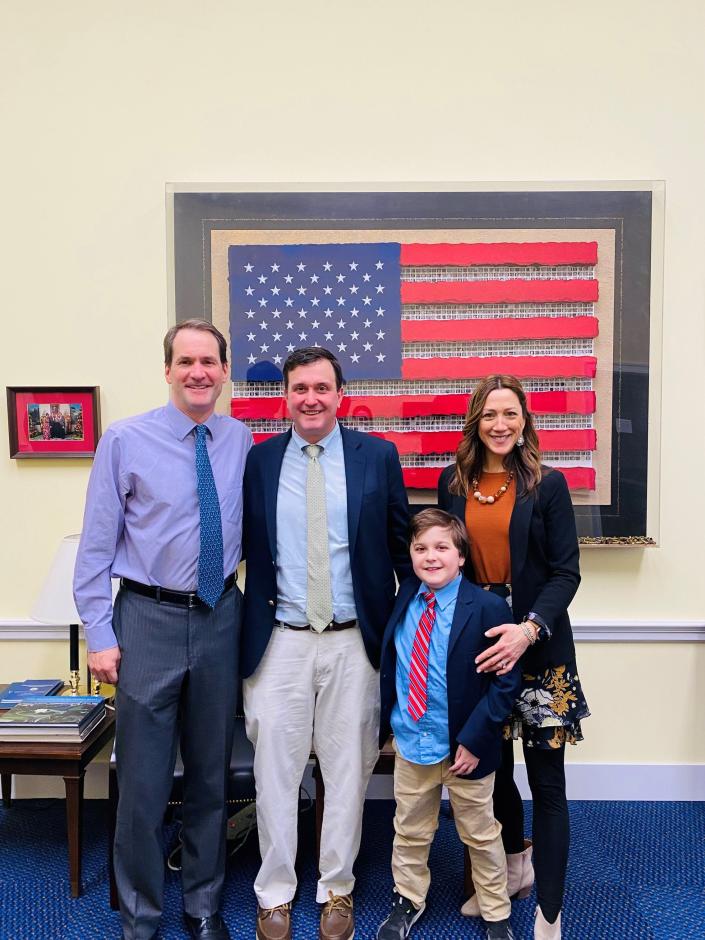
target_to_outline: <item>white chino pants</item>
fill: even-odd
[[[295,861],[297,845],[298,798],[300,784],[312,746],[319,761],[325,787],[325,806],[321,836],[317,903],[326,902],[329,890],[338,895],[351,894],[354,884],[352,869],[360,844],[363,806],[367,785],[378,756],[379,712],[379,677],[367,658],[359,628],[317,633],[275,626],[259,668],[243,684],[247,734],[255,748],[254,766],[257,794],[257,820],[262,864],[255,881],[255,892],[260,906],[267,909],[291,901],[296,889]]]

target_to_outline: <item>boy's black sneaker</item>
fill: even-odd
[[[418,920],[425,908],[417,909],[410,900],[395,892],[391,912],[384,922],[379,927],[376,936],[378,940],[406,940],[414,923]]]
[[[487,927],[486,940],[515,940],[509,919],[507,919],[497,922],[489,922],[485,921],[485,926]]]

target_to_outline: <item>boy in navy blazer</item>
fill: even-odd
[[[494,772],[500,761],[501,728],[518,694],[520,673],[517,667],[505,676],[477,672],[475,657],[493,641],[485,636],[487,629],[507,621],[506,602],[474,585],[462,576],[461,569],[469,550],[466,528],[458,519],[439,509],[426,509],[412,519],[410,551],[414,574],[402,583],[383,637],[380,668],[381,700],[380,745],[393,730],[396,755],[394,781],[396,808],[392,865],[394,892],[391,913],[378,929],[377,940],[404,940],[423,912],[430,881],[428,854],[438,823],[442,786],[447,787],[460,839],[468,846],[480,908],[490,940],[512,940],[505,860],[500,826],[494,818],[492,803]]]

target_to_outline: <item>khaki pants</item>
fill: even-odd
[[[428,859],[431,844],[438,825],[442,786],[447,787],[458,833],[463,843],[468,846],[472,864],[473,879],[482,916],[486,921],[495,922],[510,917],[511,906],[507,893],[506,859],[501,838],[501,825],[494,819],[492,803],[494,773],[478,780],[461,778],[448,772],[452,762],[448,759],[432,765],[418,765],[405,760],[397,751],[394,776],[394,792],[397,806],[394,822],[395,834],[392,858],[392,869],[396,890],[419,908],[424,906],[430,883]]]

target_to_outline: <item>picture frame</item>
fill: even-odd
[[[9,449],[11,459],[87,458],[94,455],[101,432],[99,397],[99,386],[12,386],[6,388],[7,394]]]
[[[566,342],[549,340],[540,351],[535,341],[515,343],[526,350],[523,372],[507,366],[504,342],[484,343],[489,372],[511,372],[523,379],[533,413],[540,415],[539,434],[548,465],[557,466],[569,480],[581,545],[642,547],[658,544],[660,528],[660,440],[662,317],[665,185],[662,181],[613,181],[453,183],[203,184],[175,183],[167,184],[168,294],[170,322],[196,315],[210,320],[232,341],[234,383],[228,412],[249,424],[257,441],[288,426],[273,366],[284,353],[264,337],[272,362],[262,363],[258,354],[250,372],[238,361],[255,331],[258,344],[260,324],[250,334],[237,326],[238,289],[252,286],[243,280],[247,252],[263,252],[261,264],[279,263],[276,256],[264,260],[266,252],[307,250],[316,245],[401,243],[402,257],[406,249],[442,242],[487,248],[487,243],[522,250],[531,244],[547,243],[560,250],[567,242],[582,248],[595,244],[597,263],[577,261],[594,269],[586,275],[597,280],[595,303],[574,304],[569,315],[586,315],[600,324],[592,351],[581,340],[578,358],[595,370],[595,382],[537,380],[543,373],[526,369],[526,356],[549,356]],[[399,451],[411,503],[429,504],[435,501],[434,484],[411,482],[412,477],[437,476],[443,464],[450,463],[463,418],[457,407],[451,418],[431,392],[424,399],[408,400],[402,390],[401,412],[415,416],[405,427],[407,453]],[[399,419],[368,420],[367,397],[378,395],[348,377],[340,415],[346,423],[398,442]],[[580,412],[581,425],[567,429],[560,414],[543,415],[534,392],[546,389],[563,394],[577,388],[596,398],[597,406],[566,407],[566,411]],[[562,455],[571,439],[585,442],[578,453]],[[481,373],[475,371],[465,387],[466,402]],[[453,320],[459,307],[451,298],[448,317]],[[512,302],[500,296],[495,307]],[[516,304],[510,315],[523,315]]]

